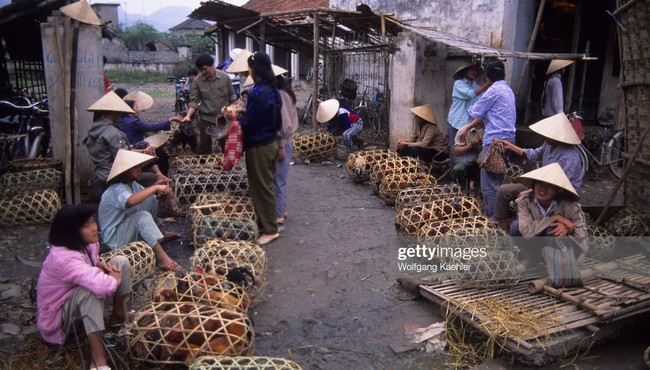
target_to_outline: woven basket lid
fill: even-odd
[[[432,109],[431,104],[426,104],[424,105],[419,106],[411,108],[410,107],[410,111],[418,116],[423,119],[433,124],[436,124],[437,122],[435,115]]]
[[[339,110],[340,104],[337,99],[329,99],[319,104],[317,113],[316,117],[318,122],[323,123],[327,122],[333,118]]]
[[[533,181],[540,181],[554,185],[568,192],[572,197],[576,201],[580,199],[579,195],[577,193],[561,167],[557,162],[555,162],[548,165],[521,175],[518,180],[520,182],[528,187],[532,187]]]
[[[167,132],[162,132],[148,136],[143,140],[148,143],[149,143],[149,145],[155,148],[159,148],[163,145],[169,140],[170,136]]]
[[[124,101],[131,100],[136,102],[138,109],[143,111],[148,109],[152,107],[154,102],[152,97],[150,95],[140,91],[136,91],[128,94],[123,98]]]
[[[97,26],[101,26],[102,22],[89,4],[84,0],[79,0],[81,1],[64,6],[59,9],[62,13],[80,22],[88,24]]]
[[[557,60],[552,60],[546,72],[546,75],[550,74],[567,66],[575,62],[573,60],[569,60],[555,59]]]
[[[278,76],[288,72],[289,71],[285,69],[274,64],[272,65],[272,69],[273,71],[275,76]],[[253,85],[254,82],[250,74],[242,85],[243,86],[248,86]]]
[[[226,70],[225,72],[230,73],[237,73],[248,72],[249,68],[248,63],[248,59],[253,53],[245,49],[243,49],[237,56]]]
[[[115,92],[111,91],[103,96],[86,109],[89,111],[94,112],[99,111],[110,111],[126,113],[135,113]]]
[[[570,122],[564,113],[559,113],[544,119],[528,127],[533,131],[547,138],[570,145],[577,145],[582,143]]]
[[[458,80],[463,78],[466,76],[465,75],[464,71],[469,68],[473,66],[478,66],[474,63],[470,62],[466,62],[461,65],[454,73],[453,78],[454,80]]]
[[[107,182],[111,180],[117,176],[134,167],[141,164],[154,159],[155,157],[148,155],[128,150],[120,149],[117,154],[115,159],[112,165],[111,170],[107,179]]]

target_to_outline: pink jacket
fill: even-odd
[[[59,344],[64,341],[64,335],[62,327],[62,306],[70,297],[77,286],[81,286],[92,292],[100,299],[104,299],[112,295],[117,289],[117,281],[98,268],[90,265],[83,252],[71,250],[65,247],[52,246],[42,268],[37,284],[37,298],[38,318],[37,325],[44,340],[50,343]],[[88,244],[86,249],[94,264],[98,262],[99,243]]]

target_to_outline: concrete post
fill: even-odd
[[[85,109],[103,95],[103,59],[100,27],[81,24],[79,31],[76,70],[71,72],[76,74],[76,85],[75,106],[78,123],[77,146],[72,148],[74,152],[73,158],[77,158],[80,182],[82,189],[88,180],[94,176],[94,166],[85,147],[82,142],[86,137],[93,122],[93,114]],[[60,63],[69,63],[66,58],[66,52],[71,51],[72,39],[72,34],[65,34],[64,22],[69,20],[58,12],[54,12],[47,22],[41,24],[44,67],[46,82],[54,157],[65,162],[66,144],[66,136],[65,117],[71,113],[65,111],[65,94],[69,94],[70,89],[64,87],[64,78]],[[64,66],[68,71],[70,66]]]
[[[417,43],[416,36],[409,32],[402,32],[396,37],[395,42],[397,51],[392,55],[390,65],[390,84],[391,88],[390,103],[389,144],[391,148],[395,148],[395,143],[399,139],[408,137],[412,131],[413,119],[408,107],[413,106],[417,74],[416,71],[417,57],[416,44]]]

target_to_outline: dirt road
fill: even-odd
[[[396,286],[396,260],[394,252],[397,242],[394,226],[394,209],[384,206],[381,200],[371,194],[367,186],[354,184],[345,177],[345,170],[336,162],[326,166],[318,164],[292,166],[290,170],[288,197],[289,213],[281,238],[266,247],[269,264],[265,300],[251,311],[256,333],[255,354],[291,358],[306,369],[446,369],[445,360],[417,351],[396,356],[388,344],[406,344],[403,325],[415,323],[425,326],[441,320],[440,308],[422,299],[413,300]],[[47,224],[17,228],[2,228],[0,245],[0,350],[10,353],[25,336],[35,332],[33,307],[28,296],[30,282],[37,276],[39,269],[27,264],[42,261],[47,253]],[[588,358],[575,361],[579,369],[642,369],[642,351],[647,347],[647,315],[636,330],[606,344],[592,349]],[[171,87],[162,84],[142,89],[155,94],[156,106],[142,115],[152,121],[168,117],[172,111]],[[167,246],[171,256],[187,267],[193,250],[183,239]],[[179,222],[169,226],[184,232],[185,223]],[[508,364],[506,368],[519,369],[524,367]],[[556,370],[558,363],[545,368]],[[27,263],[16,261],[16,255]]]

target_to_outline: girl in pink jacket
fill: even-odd
[[[82,205],[69,205],[63,207],[56,215],[51,227],[49,238],[51,245],[50,251],[43,265],[37,284],[38,328],[44,340],[53,344],[61,344],[77,320],[82,320],[91,347],[92,357],[91,369],[109,369],[100,334],[105,327],[103,318],[104,300],[113,296],[113,311],[108,324],[116,327],[126,320],[125,297],[131,290],[131,273],[129,261],[123,256],[115,257],[107,263],[98,260],[99,237],[97,225],[93,216],[95,212],[92,208]]]

